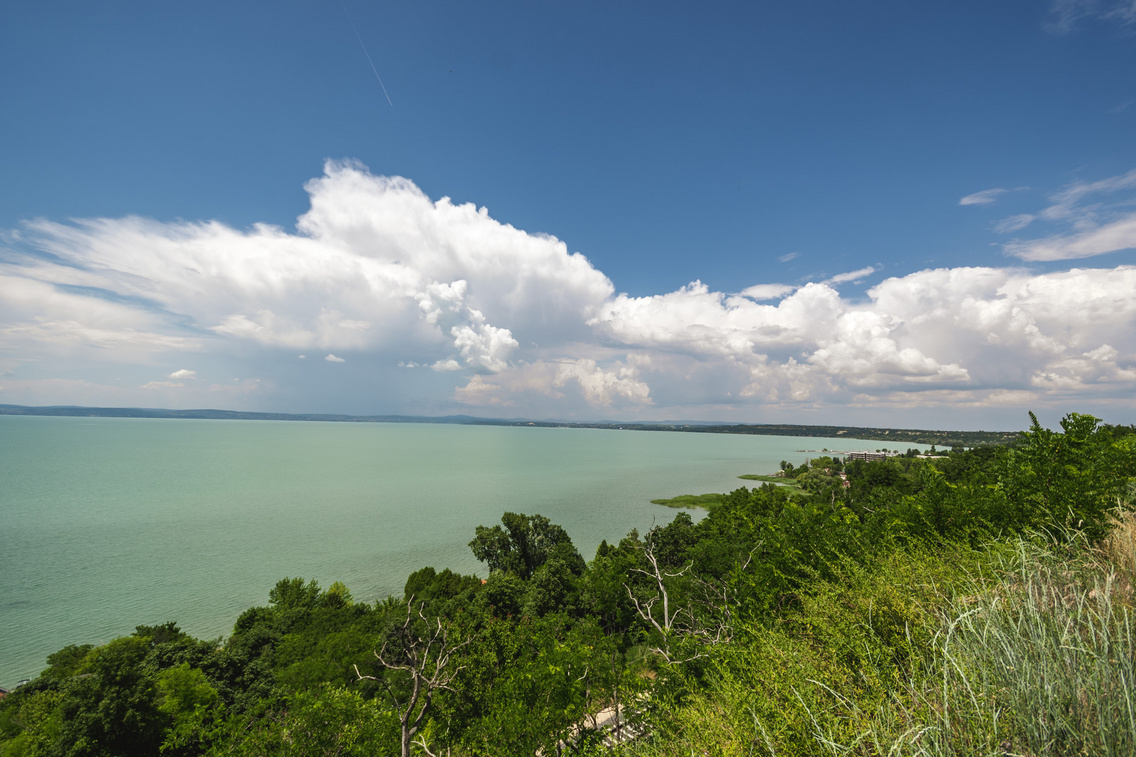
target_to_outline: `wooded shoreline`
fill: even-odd
[[[426,566],[407,577],[403,597],[359,604],[338,581],[326,589],[301,578],[283,578],[268,594],[269,604],[243,612],[227,639],[198,641],[171,623],[142,627],[103,646],[71,645],[49,656],[45,672],[0,701],[0,755],[367,755],[379,753],[475,755],[619,754],[668,757],[691,754],[1127,754],[1136,746],[1130,686],[1136,672],[1134,471],[1136,427],[1105,426],[1090,416],[1071,414],[1055,432],[1034,423],[1016,445],[958,450],[944,457],[846,461],[825,457],[782,468],[803,490],[793,495],[770,483],[725,494],[697,525],[683,512],[667,525],[601,544],[587,562],[562,528],[540,516],[506,512],[498,525],[477,527],[469,547],[489,569],[488,580]],[[629,714],[638,738],[618,745],[587,725],[589,716],[614,706]]]
[[[63,406],[25,406],[0,404],[0,415],[17,415],[81,417],[285,421],[305,421],[359,423],[415,423],[644,431],[738,434],[863,439],[899,444],[935,445],[947,448],[1011,443],[1021,435],[1016,431],[963,431],[819,425],[769,424],[716,424],[693,422],[621,422],[617,421],[583,422],[519,419],[498,419],[459,415],[433,417],[429,416],[315,414],[293,414],[231,411],[208,409],[178,410],[161,409]]]

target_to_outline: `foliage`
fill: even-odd
[[[584,563],[563,528],[550,522],[548,518],[538,515],[528,516],[507,511],[502,517],[503,528],[499,526],[488,527],[480,526],[476,527],[476,537],[469,544],[476,558],[487,564],[491,572],[510,572],[527,581],[549,559],[559,559],[577,574],[583,571]]]
[[[1091,541],[1098,541],[1106,535],[1111,513],[1120,506],[1127,491],[1127,479],[1136,458],[1136,437],[1129,435],[1120,436],[1114,431],[1101,427],[1099,418],[1075,413],[1061,419],[1062,434],[1042,428],[1031,412],[1031,426],[1025,437],[1025,443],[1017,447],[1005,458],[1002,473],[1010,503],[1021,520],[1040,526],[1060,526],[1083,531]]]
[[[313,690],[300,692],[288,697],[280,707],[265,712],[256,717],[241,717],[228,720],[217,736],[215,744],[207,754],[211,757],[234,755],[238,757],[282,757],[296,755],[315,757],[368,757],[389,752],[391,744],[397,740],[397,724],[387,712],[376,708],[356,692],[328,685]]]
[[[241,613],[228,640],[195,640],[172,623],[143,627],[101,646],[68,646],[50,656],[41,676],[0,701],[0,755],[164,755],[545,754],[602,750],[594,716],[612,706],[654,735],[620,749],[640,754],[1128,754],[1133,748],[1131,721],[1133,563],[1130,473],[1136,460],[1136,429],[1102,425],[1095,417],[1072,414],[1053,432],[1034,421],[1013,447],[958,449],[930,460],[909,455],[846,463],[828,456],[781,467],[784,474],[755,488],[705,496],[714,505],[698,524],[682,511],[670,523],[602,545],[586,564],[564,529],[540,515],[505,513],[499,526],[477,526],[470,550],[488,567],[488,579],[425,567],[408,576],[403,597],[362,604],[338,581],[324,592],[315,581],[286,577],[268,592],[268,604]],[[1113,574],[1088,558],[1099,545],[1122,571]],[[780,485],[795,478],[800,492]]]
[[[1136,636],[1132,614],[1131,575],[1118,574],[1115,565],[1092,558],[1092,553],[1064,545],[1020,540],[1011,543],[1016,554],[1003,555],[998,579],[942,592],[943,601],[925,654],[885,697],[870,702],[847,688],[830,692],[841,711],[837,719],[823,708],[809,709],[814,752],[822,754],[971,755],[1128,755],[1136,748],[1132,678],[1136,671]]]

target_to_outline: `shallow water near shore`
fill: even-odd
[[[678,511],[650,504],[650,498],[738,489],[742,473],[773,473],[782,459],[798,464],[808,455],[797,450],[874,448],[879,442],[791,437],[458,425],[185,420],[0,416],[0,687],[39,673],[47,655],[68,644],[99,643],[132,632],[135,625],[176,621],[186,631],[203,639],[224,636],[243,609],[267,603],[268,591],[284,576],[345,583],[357,600],[370,601],[401,592],[407,574],[426,565],[486,575],[467,547],[477,525],[495,525],[504,511],[542,514],[564,527],[587,560],[602,540],[617,541],[631,531],[669,522]]]

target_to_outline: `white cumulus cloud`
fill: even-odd
[[[579,338],[587,333],[582,321],[596,313],[613,289],[609,279],[552,236],[529,234],[492,219],[485,208],[453,203],[446,197],[434,203],[407,179],[375,176],[356,164],[330,162],[324,176],[307,184],[312,208],[299,219],[296,234],[262,224],[242,232],[216,222],[164,224],[138,218],[84,220],[66,224],[44,221],[30,222],[21,232],[28,245],[55,257],[22,260],[18,274],[45,287],[84,287],[147,303],[152,312],[170,315],[220,336],[295,349],[383,349],[404,342],[432,341],[438,350],[465,351],[475,363],[497,366],[504,358],[503,320],[518,324],[508,338],[530,339],[528,324],[539,324],[540,337]],[[438,286],[461,288],[460,303],[442,317],[419,305],[436,294]],[[482,348],[471,347],[471,339],[483,340]],[[92,298],[79,298],[89,312]]]
[[[757,301],[779,299],[789,294],[796,288],[790,285],[774,284],[757,284],[742,290],[741,295]]]
[[[467,385],[457,389],[457,396],[472,405],[503,406],[515,404],[515,398],[529,394],[535,394],[556,400],[563,399],[567,390],[575,391],[591,407],[611,407],[615,405],[643,406],[651,404],[650,387],[639,378],[639,367],[632,362],[622,363],[617,361],[605,366],[591,358],[543,361],[527,364],[489,378],[478,375],[473,376]]]
[[[291,231],[261,224],[241,231],[217,222],[160,222],[137,218],[31,222],[8,235],[0,268],[0,349],[6,401],[143,404],[146,397],[199,403],[266,401],[276,391],[304,409],[303,381],[318,368],[302,355],[340,364],[349,353],[354,370],[320,372],[320,381],[366,382],[323,392],[348,397],[360,407],[382,392],[417,391],[436,405],[498,407],[544,416],[614,412],[744,414],[747,406],[820,409],[830,407],[1004,406],[1016,402],[1063,402],[1072,397],[1128,402],[1136,386],[1136,270],[1130,266],[1040,272],[1024,267],[941,268],[888,277],[858,296],[842,295],[837,286],[879,274],[872,265],[817,281],[753,282],[739,293],[718,292],[699,280],[671,292],[639,296],[617,293],[610,279],[558,239],[498,222],[484,207],[429,198],[406,178],[375,176],[357,164],[331,162],[307,187],[312,205]],[[1136,217],[1130,212],[1136,172],[1070,186],[1051,196],[1048,207],[1003,222],[1006,229],[1050,226],[1051,235],[1009,244],[1006,249],[1026,261],[1052,261],[1093,255],[1136,242]],[[192,369],[169,370],[170,362],[194,365],[202,374],[264,377],[206,387]],[[117,376],[128,367],[137,371],[116,387]]]

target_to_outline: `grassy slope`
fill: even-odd
[[[746,629],[708,665],[707,686],[660,715],[656,740],[629,748],[629,753],[658,757],[694,754],[817,755],[1124,755],[1136,753],[1136,632],[1133,597],[1136,520],[1130,517],[1101,550],[1043,541],[1001,541],[977,550],[958,545],[931,550],[910,547],[890,553],[866,567],[846,565],[840,581],[817,585],[801,602],[800,608],[776,623]]]

